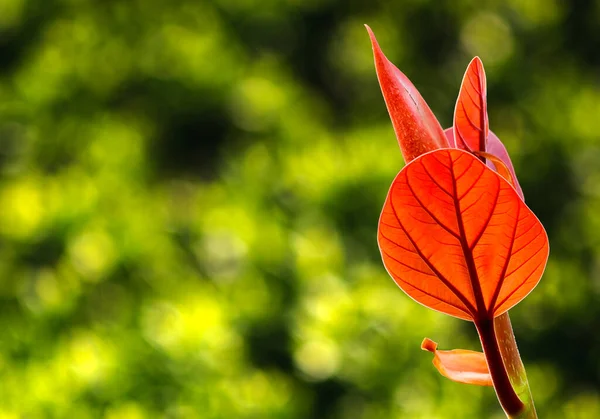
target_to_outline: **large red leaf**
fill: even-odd
[[[436,149],[449,147],[447,139],[438,121],[429,107],[418,91],[408,78],[386,58],[378,44],[374,34],[369,27],[365,25],[371,38],[377,75],[384,98],[404,158],[407,163],[422,154]]]
[[[542,225],[508,182],[470,153],[457,149],[441,149],[423,155],[411,162],[397,175],[390,189],[379,221],[378,240],[385,267],[397,284],[410,296],[421,304],[456,317],[469,320],[491,319],[503,313],[519,302],[537,285],[545,267],[549,250],[547,235]]]
[[[484,353],[473,351],[460,349],[450,350],[437,350],[437,343],[425,337],[421,345],[421,349],[434,353],[433,364],[442,375],[454,381],[462,383],[484,386],[493,386],[492,380]]]
[[[470,63],[464,75],[455,109],[454,118],[454,137],[458,148],[474,151],[486,151],[486,146],[489,127],[486,99],[486,79],[483,65],[479,57],[475,57]]]

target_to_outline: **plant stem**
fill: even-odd
[[[494,328],[494,319],[485,319],[474,322],[477,329],[495,390],[499,401],[508,418],[518,417],[524,409],[524,405],[518,396],[514,389],[508,374],[508,371],[504,364],[498,341]]]
[[[506,313],[492,320],[475,321],[475,325],[478,331],[492,380],[499,402],[509,419],[537,419],[537,417],[524,366],[520,358],[509,315]]]
[[[522,419],[537,419],[537,415],[534,404],[526,373],[525,368],[519,354],[509,315],[508,312],[494,319],[494,324],[495,334],[506,370],[513,388],[524,405],[524,410],[516,417]]]

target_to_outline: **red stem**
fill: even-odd
[[[523,411],[524,405],[513,388],[506,368],[503,361],[502,356],[494,328],[494,321],[485,319],[487,320],[476,321],[475,325],[479,334],[484,353],[485,354],[493,384],[499,401],[505,412],[510,416],[515,416]]]

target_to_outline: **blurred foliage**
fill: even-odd
[[[488,72],[490,126],[508,145],[529,204],[546,226],[551,240],[551,259],[541,284],[511,315],[541,418],[600,418],[600,339],[595,335],[600,328],[600,134],[596,123],[600,115],[600,2],[544,0],[458,1],[224,0],[0,0],[0,418],[365,418],[502,418],[493,390],[457,384],[440,377],[419,345],[425,335],[439,342],[441,348],[479,348],[473,326],[416,305],[396,287],[381,265],[375,237],[377,220],[389,184],[403,164],[375,77],[369,41],[362,23],[370,23],[387,55],[413,80],[444,125],[448,127],[464,69],[473,55],[481,55]]]

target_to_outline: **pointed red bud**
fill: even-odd
[[[449,148],[448,141],[438,121],[429,107],[418,91],[408,78],[386,58],[378,44],[375,36],[369,26],[365,25],[371,39],[373,50],[376,70],[379,82],[386,104],[404,158],[407,163],[424,153],[441,148]]]

